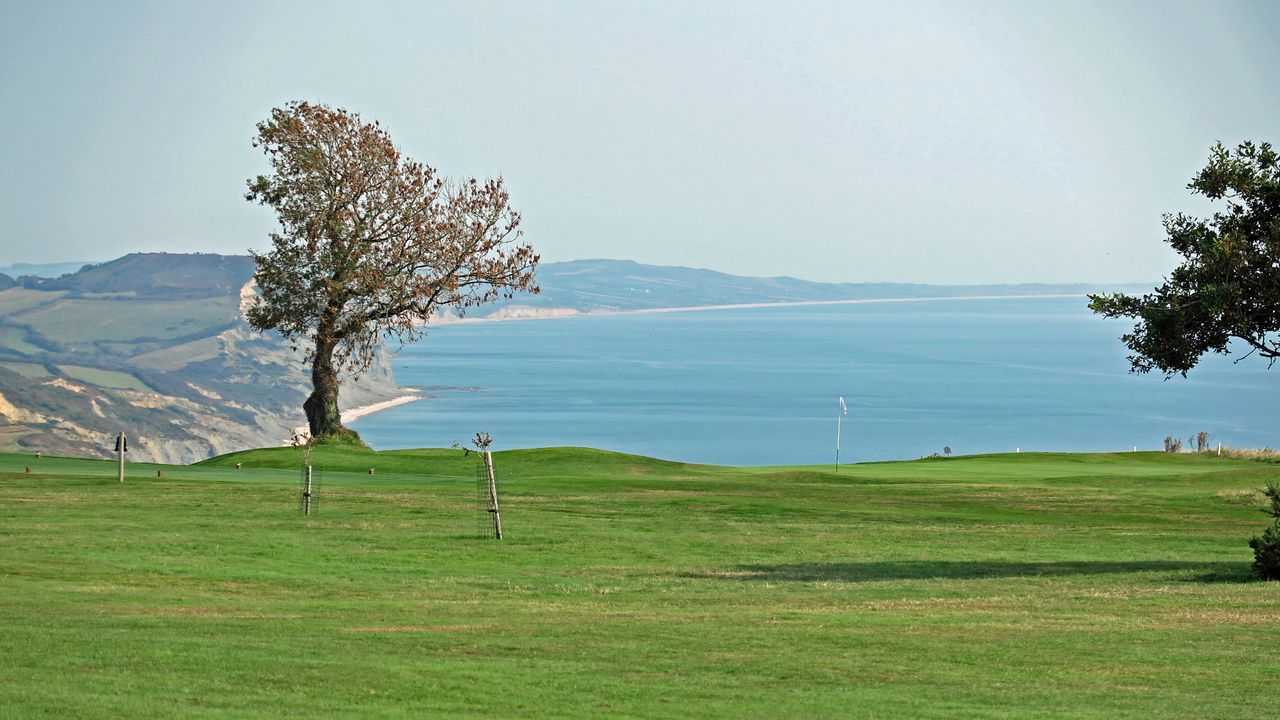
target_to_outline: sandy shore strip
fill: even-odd
[[[412,393],[403,395],[388,400],[352,408],[341,412],[340,417],[343,424],[350,423],[359,418],[387,409],[426,398],[427,395],[419,391],[413,391]],[[293,437],[283,442],[284,446],[296,445],[310,437],[308,425],[303,425],[293,428]]]
[[[535,314],[492,317],[473,317],[441,319],[433,319],[428,325],[468,324],[558,319],[577,317],[593,317],[623,315],[674,313],[766,308],[898,303],[912,303],[936,301],[973,301],[1084,297],[1075,293],[1038,294],[986,295],[879,298],[824,300],[808,300],[750,303],[615,310],[596,309],[583,312],[568,308],[546,308]]]
[[[427,396],[419,392],[400,396],[389,400],[353,408],[341,412],[341,421],[344,425],[357,419],[387,409],[423,399]]]
[[[831,300],[818,300],[752,303],[641,309],[618,311],[608,311],[608,314],[647,314],[745,309],[787,307],[800,307],[865,304],[908,303],[935,301],[971,301],[1048,298],[1067,298],[1082,297],[1076,294],[1024,294],[1022,295],[984,295],[890,298],[878,298]]]

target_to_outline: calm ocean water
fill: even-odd
[[[1161,448],[1164,436],[1211,432],[1211,441],[1239,447],[1280,447],[1280,373],[1253,357],[1237,365],[1222,357],[1207,358],[1185,379],[1130,375],[1119,336],[1130,324],[1100,319],[1087,310],[1084,299],[1039,298],[995,300],[933,300],[920,302],[741,309],[450,325],[434,329],[424,341],[401,349],[393,363],[398,383],[423,388],[433,397],[372,415],[351,424],[376,448],[447,447],[483,430],[493,434],[495,449],[549,446],[590,446],[685,461],[740,465],[832,463],[836,439],[838,396],[844,395],[849,413],[841,421],[841,462],[917,458],[950,447],[958,454],[1022,450],[1103,451]]]

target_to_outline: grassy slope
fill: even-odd
[[[155,392],[155,390],[149,387],[132,375],[128,373],[77,365],[59,364],[55,366],[67,377],[102,387],[128,389],[144,392]]]
[[[316,452],[323,470],[315,516],[297,514],[298,450],[244,452],[189,467],[132,466],[129,482],[117,484],[110,463],[0,454],[0,717],[235,716],[278,715],[553,717],[1263,717],[1273,704],[1256,681],[1280,673],[1272,648],[1280,622],[1280,584],[1248,582],[1248,537],[1264,525],[1256,489],[1280,476],[1280,466],[1208,457],[1026,454],[845,467],[838,475],[821,468],[717,468],[574,449],[497,452],[508,541],[476,539],[475,460],[456,451]]]
[[[145,300],[62,299],[45,306],[11,314],[9,320],[36,327],[46,337],[54,341],[83,348],[85,353],[94,341],[141,344],[148,339],[166,343],[192,334],[218,332],[239,316],[239,298],[233,294],[216,298]]]
[[[0,367],[10,370],[26,378],[50,378],[52,375],[44,364],[34,363],[10,362],[0,362]]]

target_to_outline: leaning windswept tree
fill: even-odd
[[[342,426],[338,407],[339,371],[367,371],[384,337],[408,341],[421,336],[426,319],[445,306],[464,314],[468,308],[520,291],[539,292],[534,279],[538,257],[529,245],[520,242],[520,214],[512,209],[502,179],[446,181],[431,167],[402,156],[380,124],[364,122],[357,114],[319,104],[294,102],[273,110],[269,119],[259,124],[254,145],[265,152],[273,172],[249,180],[246,199],[274,208],[280,224],[268,253],[254,253],[258,296],[248,313],[249,324],[259,331],[274,329],[307,354],[314,389],[303,405],[314,438],[352,433]]]
[[[1168,243],[1185,259],[1154,292],[1139,297],[1120,294],[1090,295],[1090,309],[1103,316],[1134,318],[1138,321],[1132,332],[1121,337],[1133,354],[1128,357],[1134,372],[1163,371],[1167,376],[1184,375],[1208,352],[1227,354],[1233,339],[1249,348],[1242,358],[1255,353],[1273,365],[1280,355],[1280,158],[1270,144],[1245,142],[1232,151],[1218,144],[1212,149],[1208,162],[1187,188],[1214,201],[1225,201],[1225,209],[1206,220],[1180,214],[1163,217]]]

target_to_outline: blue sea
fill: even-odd
[[[1210,443],[1242,447],[1280,447],[1280,369],[1268,371],[1265,361],[1209,356],[1185,378],[1130,374],[1120,336],[1132,323],[1105,320],[1089,312],[1084,298],[953,300],[747,308],[444,325],[398,352],[392,363],[399,384],[422,388],[431,397],[365,417],[351,424],[374,448],[448,447],[483,430],[493,435],[495,449],[553,446],[588,446],[683,461],[737,465],[834,464],[838,430],[841,463],[916,458],[951,448],[955,454],[1025,451],[1108,451],[1162,448],[1164,437],[1210,432]],[[846,399],[847,416],[839,413],[839,397]]]

